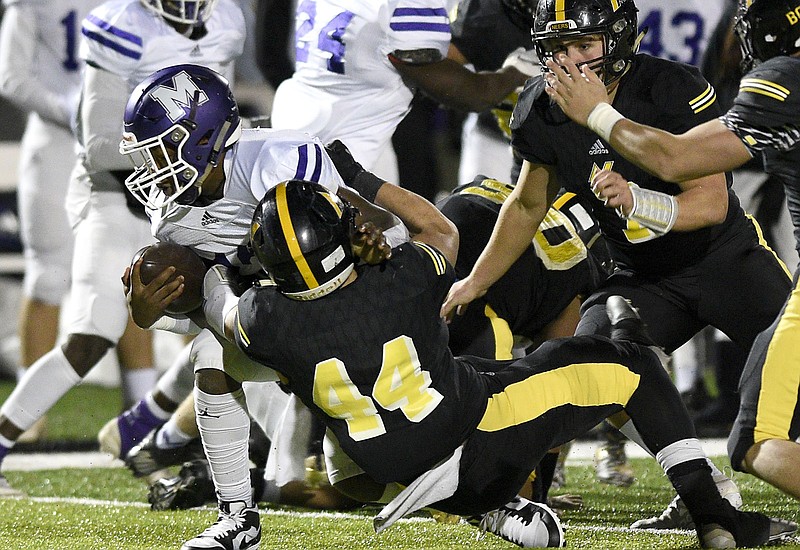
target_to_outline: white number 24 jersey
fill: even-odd
[[[404,83],[386,55],[396,50],[433,49],[446,56],[450,40],[450,32],[445,0],[298,0],[296,15],[296,71],[293,77],[280,85],[276,93],[272,114],[272,127],[301,129],[318,136],[325,142],[341,138],[361,163],[370,166],[408,110],[413,93]]]

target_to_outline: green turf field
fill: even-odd
[[[178,549],[183,541],[190,538],[214,521],[216,514],[212,509],[152,513],[147,506],[145,485],[122,468],[96,469],[6,471],[10,483],[30,495],[29,499],[1,501],[0,528],[0,550],[109,550]],[[449,525],[437,523],[426,514],[404,520],[381,535],[373,534],[371,520],[377,508],[345,513],[316,513],[293,508],[275,506],[262,509],[262,549],[364,549],[383,548],[400,550],[510,548],[516,547],[489,534],[478,540],[478,530],[466,524]],[[635,532],[626,528],[633,520],[659,513],[673,496],[670,485],[653,460],[637,459],[632,461],[638,480],[631,488],[624,489],[596,483],[592,466],[572,463],[567,467],[567,485],[555,494],[578,493],[584,497],[584,509],[563,514],[568,547],[607,549],[700,548],[696,538],[691,532]],[[74,439],[92,443],[100,426],[120,410],[119,391],[82,385],[71,391],[49,415],[48,440]],[[800,522],[800,507],[797,502],[750,476],[736,474],[734,478],[740,486],[747,510],[757,510]],[[0,399],[5,399],[12,385],[4,382],[0,387]],[[799,538],[784,548],[800,548]],[[726,459],[720,458],[716,462],[728,471]]]

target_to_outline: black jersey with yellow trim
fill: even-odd
[[[559,186],[576,195],[598,221],[614,259],[619,265],[650,273],[670,273],[694,264],[707,255],[709,248],[728,231],[736,231],[746,226],[747,221],[735,195],[729,191],[728,216],[725,223],[689,232],[669,232],[663,237],[631,220],[622,219],[614,209],[608,208],[592,192],[590,184],[592,177],[602,169],[613,170],[642,187],[673,195],[680,194],[680,186],[660,180],[627,160],[593,132],[570,120],[544,91],[544,84],[541,76],[529,80],[519,99],[512,118],[512,145],[520,156],[532,163],[555,166]],[[617,110],[631,120],[678,134],[721,115],[714,90],[695,67],[638,53],[634,59],[631,68],[621,79],[613,103]]]
[[[598,225],[573,193],[562,193],[550,208],[533,241],[506,273],[489,289],[483,300],[499,317],[507,322],[512,333],[533,340],[539,331],[558,316],[561,312],[577,295],[590,293],[609,273],[601,271],[605,255],[596,252],[604,249]],[[437,206],[458,228],[460,237],[458,258],[455,267],[457,277],[464,278],[469,274],[489,240],[502,205],[513,189],[512,185],[479,175],[470,183],[457,187],[451,194],[438,202]],[[456,316],[450,324],[451,342],[459,342],[459,331],[469,332],[469,327],[463,326],[469,319]]]
[[[408,482],[441,460],[462,443],[480,421],[488,396],[485,379],[463,362],[455,360],[448,349],[448,328],[439,315],[439,308],[454,279],[453,269],[438,250],[426,244],[410,242],[394,248],[391,259],[378,266],[359,266],[357,279],[320,299],[300,302],[285,297],[274,287],[249,289],[240,299],[238,309],[237,343],[251,359],[276,369],[287,381],[288,388],[332,429],[345,452],[373,478],[381,482]]]
[[[781,180],[786,190],[787,202],[795,230],[795,237],[798,250],[800,250],[800,58],[781,56],[767,60],[745,75],[741,81],[739,91],[732,108],[719,120],[738,136],[753,155],[762,153],[765,171]]]

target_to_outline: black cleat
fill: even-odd
[[[215,502],[216,498],[215,489],[206,460],[196,460],[184,464],[176,477],[157,480],[150,487],[148,498],[152,511],[187,509]]]
[[[125,459],[125,465],[131,470],[135,477],[145,477],[160,470],[194,460],[205,458],[201,440],[197,438],[185,445],[173,448],[163,449],[156,446],[156,439],[157,431],[153,431],[142,441],[129,451]]]

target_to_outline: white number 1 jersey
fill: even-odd
[[[249,233],[253,214],[258,203],[267,191],[282,181],[300,179],[317,182],[336,193],[343,183],[335,167],[325,151],[321,141],[299,131],[263,129],[244,129],[239,142],[227,152],[224,160],[225,180],[224,197],[206,206],[186,206],[173,203],[161,210],[149,211],[153,235],[159,240],[172,242],[189,247],[204,259],[217,263],[238,268],[243,275],[255,274],[260,268],[253,258],[249,245]]]
[[[298,0],[296,16],[296,73],[278,87],[273,105],[272,127],[301,129],[318,136],[325,142],[340,138],[363,165],[370,166],[391,137],[396,127],[408,111],[413,92],[405,84],[386,56],[396,50],[434,49],[445,57],[450,41],[450,32],[445,0]]]

